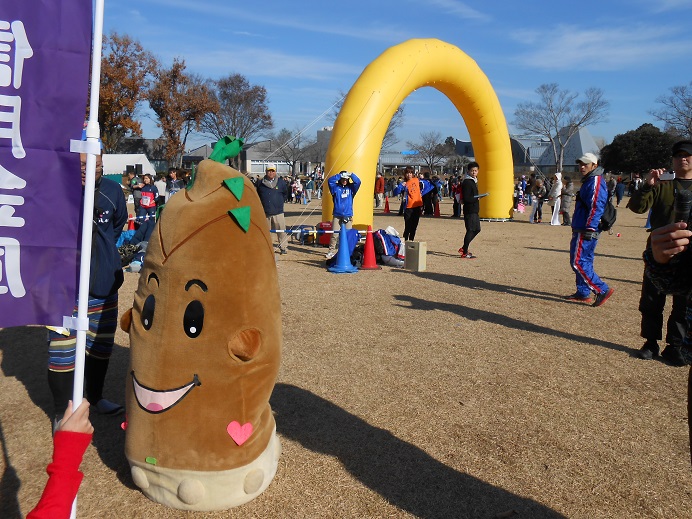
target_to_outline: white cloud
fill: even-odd
[[[235,48],[231,50],[218,50],[203,52],[188,52],[186,58],[186,63],[189,69],[204,73],[214,77],[226,74],[230,70],[250,77],[272,77],[295,78],[306,80],[326,80],[342,76],[356,76],[362,72],[362,68],[347,64],[333,62],[307,56],[298,56],[265,49],[248,47],[250,48]]]
[[[675,37],[675,31],[670,27],[657,27],[642,24],[637,26],[593,28],[585,29],[570,25],[559,25],[551,30],[541,32],[531,31],[518,31],[512,35],[514,39],[533,49],[519,56],[519,60],[525,66],[550,70],[575,70],[608,71],[628,69],[653,63],[668,62],[687,55],[692,43]]]
[[[485,21],[489,21],[491,17],[467,5],[466,3],[455,0],[427,0],[427,4],[434,7],[438,7],[446,13],[462,19],[468,19]],[[420,0],[416,0],[415,4],[420,5]]]
[[[241,7],[236,4],[225,4],[214,1],[198,0],[194,2],[187,0],[149,0],[150,3],[158,4],[167,9],[173,8],[197,13],[205,16],[212,17],[216,20],[225,18],[236,24],[240,21],[262,27],[270,27],[274,29],[289,29],[298,31],[332,35],[369,41],[381,41],[385,42],[400,41],[402,28],[390,28],[376,21],[357,25],[348,25],[341,21],[337,23],[331,18],[317,17],[321,10],[303,12],[298,19],[284,13],[274,13],[271,17],[251,3]],[[448,3],[457,3],[450,0],[433,0]],[[315,18],[309,18],[310,14],[315,14]]]
[[[145,16],[138,10],[134,9],[128,11],[128,18],[131,22],[136,23],[145,23],[147,20]]]

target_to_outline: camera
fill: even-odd
[[[675,177],[675,173],[672,171],[666,171],[666,172],[660,175],[659,180],[673,180]]]

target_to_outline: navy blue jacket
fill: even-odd
[[[286,183],[282,177],[277,177],[277,182],[275,188],[271,189],[263,183],[263,179],[259,179],[256,185],[257,191],[265,213],[267,217],[284,213],[284,201],[288,194],[288,188]]]
[[[117,293],[124,280],[120,255],[116,246],[119,237],[128,218],[127,207],[121,186],[112,180],[102,177],[96,185],[93,220],[89,294],[96,298],[103,298]]]

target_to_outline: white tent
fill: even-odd
[[[156,176],[156,171],[147,158],[145,154],[103,154],[103,164],[104,168],[103,173],[105,175],[123,175],[125,172],[128,165],[132,166],[138,164],[142,164],[142,173]]]

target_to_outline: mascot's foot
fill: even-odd
[[[252,500],[266,489],[275,475],[281,450],[280,442],[274,430],[267,447],[258,458],[246,466],[224,471],[200,471],[171,469],[129,459],[133,481],[147,497],[154,501],[176,509],[200,511],[211,511],[227,509],[241,505]]]

